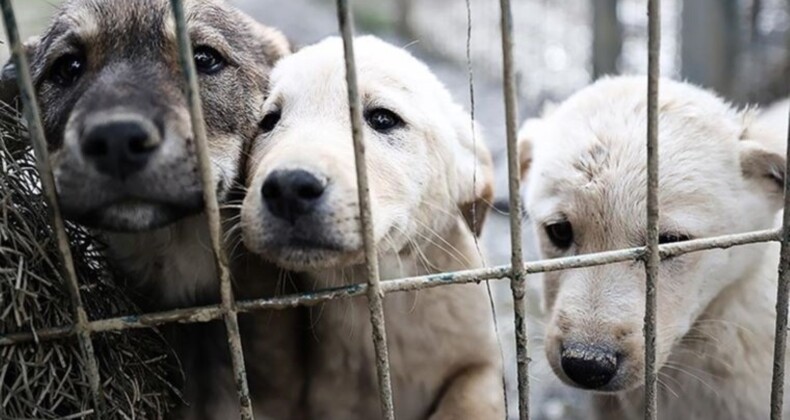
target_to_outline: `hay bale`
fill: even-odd
[[[0,335],[69,324],[73,323],[73,312],[69,295],[61,276],[62,271],[55,236],[50,226],[33,155],[18,113],[0,102]],[[91,391],[85,371],[85,362],[75,337],[47,342],[0,347],[0,419],[30,419],[81,418],[93,408]],[[178,392],[168,381],[177,371],[177,362],[166,342],[154,329],[93,335],[103,388],[104,412],[92,418],[111,419],[160,419],[178,400]],[[90,320],[139,313],[138,309],[120,290],[117,276],[102,255],[102,244],[83,228],[69,223],[67,228],[83,298]]]

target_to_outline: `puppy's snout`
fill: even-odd
[[[263,200],[267,208],[274,216],[288,221],[293,224],[298,218],[312,212],[323,196],[326,187],[326,183],[314,175],[304,170],[278,170],[271,173],[264,181],[261,192]]]
[[[124,179],[138,172],[144,168],[156,151],[161,143],[159,135],[154,128],[148,126],[142,122],[133,120],[115,120],[113,121],[101,122],[86,128],[81,147],[82,153],[85,159],[93,164],[99,172],[120,179]]]
[[[568,378],[581,387],[587,389],[597,389],[605,386],[610,383],[615,376],[619,366],[619,359],[617,353],[605,347],[578,343],[573,343],[568,345],[563,345],[561,356],[561,363],[562,369]]]

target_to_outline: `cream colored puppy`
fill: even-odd
[[[659,368],[659,416],[663,419],[759,419],[768,417],[772,363],[778,259],[778,247],[773,244],[758,244],[675,256],[661,261],[658,285],[657,354]],[[520,134],[521,160],[525,167],[527,208],[544,257],[549,258],[644,246],[646,226],[646,84],[642,78],[625,77],[602,80],[576,94],[543,119],[527,121]],[[660,203],[660,242],[665,243],[770,228],[781,204],[785,157],[767,149],[752,129],[752,115],[735,110],[715,95],[687,84],[662,79],[659,97]],[[596,414],[603,419],[642,418],[645,285],[644,265],[639,261],[545,274],[545,296],[549,315],[545,353],[555,373],[569,385],[595,391]]]
[[[486,208],[481,203],[471,212],[472,204],[490,198],[492,177],[490,156],[481,137],[473,135],[470,119],[428,68],[406,52],[371,36],[355,39],[364,123],[376,246],[379,253],[382,279],[481,267],[471,226],[478,230]],[[357,185],[347,100],[342,42],[336,37],[304,49],[280,63],[272,74],[271,94],[264,107],[268,114],[261,124],[264,133],[256,139],[250,160],[248,190],[242,210],[243,237],[247,247],[281,266],[306,273],[303,287],[309,289],[365,282],[363,243],[359,218]],[[388,295],[385,300],[386,317],[396,412],[398,419],[501,419],[504,415],[500,363],[484,286],[470,284]],[[362,298],[327,304],[313,320],[315,341],[311,344],[307,398],[310,419],[375,419],[381,416],[367,302]]]

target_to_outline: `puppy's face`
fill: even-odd
[[[35,85],[43,116],[60,200],[64,213],[71,218],[98,228],[127,231],[145,230],[163,225],[202,210],[202,193],[194,150],[194,140],[178,57],[173,17],[168,0],[72,0],[64,5],[42,37],[27,44]],[[218,0],[186,1],[186,13],[200,85],[216,188],[221,199],[237,177],[244,138],[252,138],[264,98],[267,74],[273,62],[288,52],[287,42],[277,33],[257,24]],[[10,86],[16,70],[8,65],[4,72],[4,86]]]
[[[551,258],[643,246],[646,232],[646,114],[645,85],[639,78],[606,79],[572,97],[545,119],[527,121],[520,135],[521,160],[526,169],[528,210],[544,257]],[[713,95],[688,85],[663,80],[660,101],[660,236],[663,243],[769,228],[780,205],[784,158],[763,148],[750,137],[745,116],[734,111]],[[643,262],[639,261],[545,274],[545,298],[550,312],[545,351],[556,374],[569,384],[598,391],[613,392],[631,389],[643,384],[644,342],[642,331],[645,306],[645,278]],[[757,246],[688,254],[663,260],[659,268],[658,293],[657,347],[659,366],[666,361],[673,347],[688,331],[707,305],[728,285],[753,271],[761,248]]]
[[[248,190],[242,210],[242,223],[245,243],[251,249],[290,269],[303,270],[341,266],[361,262],[363,255],[363,243],[359,218],[358,193],[341,42],[335,38],[307,48],[281,62],[272,73],[271,95],[265,105],[266,115],[261,124],[263,132],[255,142],[250,160]],[[441,232],[460,214],[459,209],[490,194],[490,158],[480,138],[473,142],[469,117],[454,103],[445,89],[426,67],[404,51],[371,37],[355,40],[361,101],[363,106],[364,130],[376,245],[381,252],[399,252],[409,241],[435,231]]]

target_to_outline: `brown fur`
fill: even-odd
[[[62,209],[67,217],[95,228],[106,239],[113,261],[129,276],[129,289],[149,311],[217,302],[219,298],[215,267],[202,210],[202,192],[195,155],[192,129],[179,62],[170,2],[166,0],[69,0],[59,10],[41,37],[31,39],[26,46],[43,118]],[[193,0],[184,2],[193,47],[207,46],[217,51],[226,65],[216,73],[199,73],[210,157],[219,200],[226,200],[239,175],[246,142],[255,134],[267,88],[269,71],[277,60],[290,52],[289,44],[280,32],[257,23],[220,0]],[[298,313],[290,311],[240,317],[253,403],[259,417],[298,418],[294,400],[301,389],[301,375],[291,372],[300,364],[289,359],[297,356],[294,327]],[[167,328],[186,374],[184,397],[188,405],[175,417],[187,419],[237,419],[238,404],[222,322],[203,324]],[[158,148],[144,168],[126,177],[110,177],[85,156],[86,128],[118,119],[142,125]],[[280,271],[244,255],[232,255],[237,295],[248,298],[274,295]],[[57,82],[57,62],[69,53],[82,61],[81,72],[73,83],[65,84]],[[2,71],[0,99],[12,102],[18,94],[14,66],[8,63]]]

